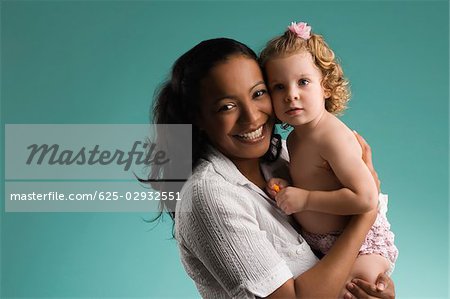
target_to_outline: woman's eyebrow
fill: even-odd
[[[231,95],[225,95],[221,96],[215,99],[214,102],[214,103],[218,103],[219,102],[226,99],[230,99],[234,100],[238,97]]]
[[[265,83],[262,79],[261,81],[259,81],[250,88],[249,91],[250,92],[257,86],[262,84],[266,84]]]
[[[237,99],[237,96],[233,95],[222,95],[218,97],[213,101],[216,103],[222,100],[227,99]],[[264,84],[266,83],[262,80],[254,84],[249,90],[250,93],[254,88],[258,86],[259,85]]]

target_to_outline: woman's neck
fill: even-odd
[[[232,161],[238,169],[246,178],[257,186],[262,189],[264,189],[266,183],[261,171],[260,164],[260,160],[258,159],[242,159],[236,158],[238,159],[232,159]]]

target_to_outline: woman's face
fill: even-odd
[[[263,157],[269,147],[271,134],[274,123],[271,100],[264,82],[262,73],[256,61],[240,55],[230,57],[225,61],[212,68],[207,77],[201,81],[201,105],[198,125],[206,134],[213,145],[233,161]]]

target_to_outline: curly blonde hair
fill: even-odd
[[[322,84],[325,91],[330,94],[330,98],[326,98],[325,107],[327,111],[336,115],[341,114],[347,107],[347,103],[350,98],[349,82],[344,76],[342,68],[336,58],[334,53],[325,41],[321,35],[312,33],[310,38],[306,40],[297,36],[294,32],[287,30],[283,35],[276,37],[268,42],[266,46],[260,54],[259,61],[263,71],[267,62],[271,59],[293,55],[307,51],[312,55],[314,63],[322,73]]]

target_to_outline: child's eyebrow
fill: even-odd
[[[298,77],[313,77],[313,74],[307,73],[301,73],[296,76]],[[268,83],[272,85],[273,84],[278,83],[281,81],[276,78],[274,79],[268,80]]]
[[[279,84],[281,84],[276,80],[272,80],[268,82],[267,81],[267,85],[270,89],[271,88],[276,85]]]

